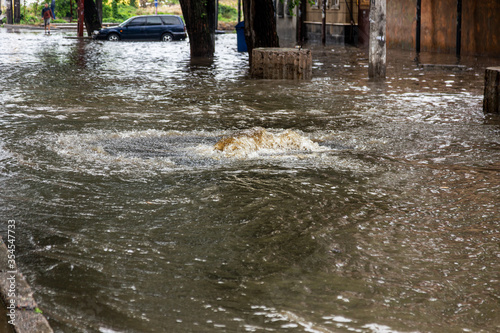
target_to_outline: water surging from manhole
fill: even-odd
[[[138,172],[142,175],[186,170],[224,168],[229,166],[239,168],[239,161],[251,161],[258,164],[270,162],[275,163],[284,163],[287,168],[293,168],[298,162],[303,167],[317,167],[324,162],[327,167],[341,163],[333,152],[337,149],[327,144],[320,144],[299,131],[267,129],[256,127],[234,132],[222,130],[210,131],[169,131],[155,130],[112,132],[96,131],[85,133],[62,134],[55,137],[50,137],[35,142],[48,142],[47,147],[59,155],[63,160],[48,162],[52,169],[72,169],[77,172],[84,172],[94,174],[121,174]]]
[[[245,130],[223,137],[214,145],[214,149],[223,153],[226,157],[244,156],[261,151],[274,152],[297,151],[319,151],[327,149],[294,131],[290,130],[286,130],[280,133],[274,134],[260,127],[255,127],[250,129]]]

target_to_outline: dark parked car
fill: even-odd
[[[175,15],[149,15],[145,16],[138,16],[130,18],[119,25],[115,27],[106,28],[94,33],[94,38],[113,41],[124,40],[159,40],[163,41],[182,40],[186,39],[186,29],[184,23],[180,17]]]

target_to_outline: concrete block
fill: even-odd
[[[312,78],[312,55],[311,51],[307,49],[287,48],[254,48],[252,55],[252,62],[251,73],[252,77],[264,79],[276,79],[299,80],[308,80]]]

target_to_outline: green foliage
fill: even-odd
[[[77,7],[76,0],[72,0],[70,5],[70,0],[57,0],[56,3],[55,13],[56,17],[71,17],[71,7],[73,7],[73,15],[76,19],[77,13]]]
[[[42,310],[40,308],[36,307],[34,311],[34,312],[39,314],[43,314]]]
[[[118,0],[112,0],[112,17],[117,19],[119,18],[118,9]]]
[[[289,14],[289,15],[293,16],[294,15],[293,10],[295,7],[299,6],[302,0],[290,0],[289,2],[288,0],[287,10]],[[313,0],[306,0],[310,5],[314,5],[315,1]],[[278,0],[282,3],[285,3],[285,1],[283,0]]]
[[[113,4],[107,4],[103,3],[103,23],[120,23],[129,18],[136,15],[137,8],[127,5],[123,3],[117,3],[115,8]]]
[[[118,18],[122,20],[120,21],[123,21],[131,17],[136,15],[136,8],[128,5],[120,4],[118,7]]]
[[[129,18],[137,15],[148,14],[154,4],[154,0],[103,0],[103,23],[120,23]],[[41,12],[46,2],[50,4],[50,0],[33,0],[26,6],[21,6],[21,24],[34,25],[40,24],[44,21],[41,16]],[[62,0],[56,0],[55,16],[58,18],[51,23],[65,23],[68,21],[62,18],[71,18],[71,11],[73,15],[72,19],[76,19],[77,15],[77,0]],[[224,21],[237,21],[233,17],[237,11],[228,6],[220,5],[219,10],[219,20]],[[158,0],[159,4],[178,4],[179,0]],[[148,8],[146,11],[133,6],[134,3],[137,7],[137,4],[146,1]],[[158,14],[169,14],[168,9],[165,12],[165,6],[162,12],[159,6]],[[230,17],[228,20],[224,17]]]
[[[102,11],[103,22],[112,22],[108,20],[106,19],[108,18],[112,18],[112,10],[111,6],[107,3],[103,2]]]
[[[145,8],[150,7],[154,7],[154,0],[139,0],[139,3],[140,7]],[[158,6],[160,7],[166,5],[175,4],[179,4],[179,1],[163,0],[158,0]]]
[[[27,5],[21,4],[20,19],[21,17],[20,24],[34,25],[43,22],[41,15],[41,13],[43,6],[39,0],[35,0],[37,1],[32,2]]]
[[[30,25],[34,25],[40,23],[41,21],[41,19],[37,16],[30,14],[27,13],[26,15],[22,14],[21,13],[21,17],[20,24]]]
[[[227,5],[219,4],[218,10],[219,16],[219,20],[224,21],[237,21],[237,16],[238,14],[237,9]]]

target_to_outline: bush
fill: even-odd
[[[39,17],[32,15],[28,14],[26,15],[21,15],[21,17],[20,24],[33,25],[41,23],[41,19]]]
[[[121,23],[125,20],[120,19],[116,19],[112,17],[103,17],[103,24],[108,23]]]
[[[55,13],[56,17],[60,16],[61,17],[70,17],[71,15],[71,11],[73,14],[73,18],[77,18],[77,9],[76,0],[72,1],[71,6],[70,5],[70,1],[68,0],[57,0],[56,3]]]
[[[227,5],[219,4],[219,20],[224,21],[237,21],[237,16],[238,14],[237,9]]]
[[[137,8],[134,7],[129,5],[120,4],[118,7],[118,17],[123,21],[127,19],[136,15]]]

